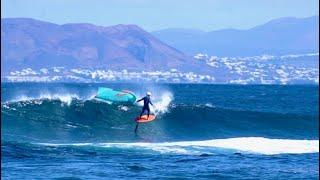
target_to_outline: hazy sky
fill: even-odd
[[[28,17],[60,24],[69,23],[78,23],[83,22],[106,26],[118,24],[136,24],[149,31],[170,28],[194,28],[208,31],[226,28],[246,29],[266,22],[272,19],[282,17],[307,17],[315,15],[319,15],[319,4],[318,0],[1,0],[1,18],[14,17]]]

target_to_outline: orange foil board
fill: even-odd
[[[150,114],[148,119],[147,116],[148,115],[142,115],[141,118],[139,117],[136,118],[135,121],[140,123],[145,122],[149,122],[154,120],[156,116],[151,114]]]

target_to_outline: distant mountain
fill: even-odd
[[[209,67],[203,66],[203,63],[194,60],[191,56],[187,56],[183,53],[174,48],[169,46],[157,39],[147,32],[135,25],[119,25],[107,27],[97,26],[90,24],[67,24],[61,25],[25,18],[9,18],[7,19],[1,19],[1,58],[2,72],[9,72],[18,69],[29,68],[35,69],[57,67],[63,67],[67,69],[74,68],[102,68],[116,70],[120,70],[124,69],[138,71],[147,71],[177,69],[183,71],[198,71],[209,72]]]
[[[273,54],[278,55],[294,53],[302,53],[317,52],[319,47],[319,16],[312,16],[314,17],[302,18],[282,18],[273,20],[265,24],[246,30],[226,29],[215,31],[207,32],[191,29],[169,29],[152,32],[154,36],[166,43],[188,54],[193,55],[200,52],[212,55],[225,56],[245,56],[267,54]]]

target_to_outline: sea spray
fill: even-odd
[[[170,103],[173,99],[173,97],[172,93],[168,92],[166,92],[161,95],[160,101],[158,101],[154,102],[154,107],[151,107],[151,111],[152,111],[157,115],[162,114],[160,113],[164,113],[168,111],[168,106],[169,108]]]

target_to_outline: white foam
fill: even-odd
[[[212,105],[212,103],[206,103],[205,106],[207,107],[214,108],[216,106]]]
[[[8,101],[9,102],[17,102],[24,101],[22,102],[37,100],[41,100],[45,99],[50,100],[60,100],[60,101],[69,105],[70,105],[73,99],[80,99],[78,95],[74,94],[54,94],[44,93],[37,96],[28,96],[22,95],[17,97],[12,100]]]
[[[168,111],[168,106],[169,108],[170,103],[173,99],[173,95],[169,92],[166,92],[162,94],[160,100],[155,102],[154,103],[154,107],[151,107],[151,111],[152,111],[157,115],[161,113],[164,113]]]
[[[79,95],[73,94],[52,94],[54,95],[48,94],[43,94],[45,95],[41,95],[40,99],[58,100],[67,104],[70,105],[73,99],[81,99],[77,96]]]
[[[118,109],[125,112],[129,110],[129,108],[130,107],[121,105],[117,107],[119,108]]]
[[[213,153],[217,150],[228,150],[245,153],[253,153],[269,155],[280,154],[292,154],[315,153],[319,153],[319,140],[304,140],[282,139],[271,139],[260,137],[242,137],[238,138],[218,139],[199,141],[185,141],[175,142],[153,143],[88,143],[57,144],[43,143],[39,144],[50,146],[96,146],[108,148],[134,148],[150,150],[162,153],[192,154]]]
[[[91,94],[85,97],[81,97],[78,95],[74,93],[52,93],[44,92],[46,93],[41,93],[38,95],[32,96],[20,95],[6,102],[25,102],[43,100],[58,100],[68,105],[70,105],[72,101],[72,100],[76,99],[81,100],[89,100],[94,98],[94,95]]]

